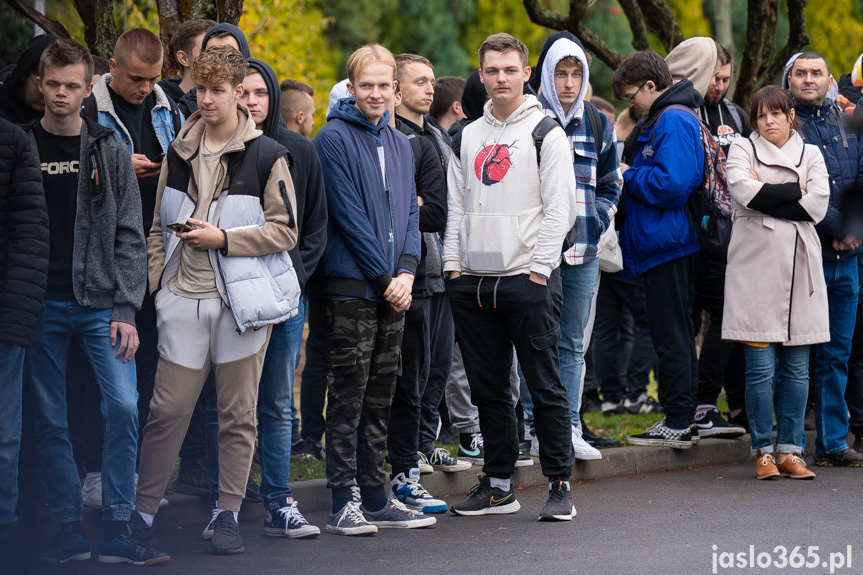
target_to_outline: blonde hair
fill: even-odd
[[[230,46],[212,46],[199,55],[194,61],[191,68],[192,78],[197,82],[212,85],[217,85],[228,81],[234,88],[243,82],[248,70],[247,65],[241,53]]]
[[[364,45],[352,53],[347,62],[348,79],[353,83],[356,78],[366,66],[375,63],[381,63],[390,66],[393,71],[393,77],[395,78],[397,68],[395,59],[392,53],[380,44],[376,43]]]

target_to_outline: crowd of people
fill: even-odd
[[[173,491],[209,498],[213,516],[202,533],[214,555],[244,553],[237,517],[243,501],[264,504],[264,535],[291,538],[318,537],[321,529],[304,519],[289,485],[291,455],[325,459],[332,506],[324,531],[342,535],[373,535],[380,528],[422,528],[436,523],[435,514],[508,514],[520,510],[511,476],[537,458],[550,490],[539,521],[568,521],[576,515],[570,482],[574,461],[602,459],[601,448],[620,444],[588,430],[582,413],[664,413],[657,424],[628,438],[629,444],[688,449],[704,438],[738,438],[749,432],[757,479],[816,477],[802,457],[811,410],[817,466],[863,467],[863,321],[858,326],[860,227],[842,216],[847,196],[863,183],[863,134],[852,118],[863,84],[860,66],[837,82],[820,53],[800,52],[787,64],[782,87],[768,86],[755,93],[748,113],[725,97],[732,74],[732,55],[709,37],[685,40],[664,58],[649,50],[630,53],[613,74],[612,89],[625,111],[591,94],[589,54],[569,31],[551,35],[532,69],[526,45],[508,33],[491,34],[478,49],[480,67],[467,78],[435,77],[433,62],[418,54],[393,54],[378,43],[362,46],[347,59],[347,79],[332,88],[326,122],[314,136],[315,91],[297,79],[280,79],[266,62],[253,58],[243,33],[233,25],[193,19],[182,24],[169,44],[180,77],[160,79],[166,54],[157,35],[141,27],[124,32],[106,62],[75,41],[41,34],[0,77],[0,545],[8,565],[19,494],[37,485],[60,530],[38,546],[37,559],[55,563],[91,559],[91,545],[83,524],[84,505],[103,510],[98,561],[150,565],[171,561],[156,540],[155,520],[179,456]],[[477,464],[483,471],[467,498],[449,506],[422,487],[422,473],[467,471]],[[293,402],[294,378],[304,348],[300,403]],[[434,443],[450,429],[459,447],[452,453]],[[256,450],[262,467],[260,486],[249,476]],[[658,399],[646,393],[651,370],[658,381]],[[730,412],[721,414],[717,400],[724,389]],[[700,356],[695,340],[706,318]]]

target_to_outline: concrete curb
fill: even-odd
[[[749,435],[745,435],[741,438],[732,440],[704,439],[698,445],[686,450],[678,450],[662,447],[640,447],[628,446],[602,450],[603,459],[594,461],[576,461],[571,479],[580,480],[632,476],[641,474],[732,463],[751,462]],[[182,495],[172,495],[168,497],[170,504],[158,512],[157,525],[160,531],[176,527],[204,528],[211,516],[209,504],[205,499]],[[481,466],[474,465],[471,469],[454,473],[437,472],[422,476],[421,482],[426,489],[436,497],[446,497],[466,494],[477,482],[477,475],[481,470]],[[331,496],[324,479],[293,483],[293,495],[300,503],[302,512],[324,511],[330,508]],[[517,468],[512,479],[515,485],[525,487],[545,484],[547,480],[543,475],[537,458],[532,458],[535,465]],[[263,504],[244,504],[240,516],[240,520],[262,520],[264,515]],[[90,532],[99,533],[100,512],[85,508],[85,522]],[[811,454],[815,444],[815,432],[810,430],[807,434],[807,454]]]

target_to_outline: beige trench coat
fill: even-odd
[[[792,130],[791,137],[781,149],[754,133],[748,138],[739,138],[730,146],[727,162],[727,176],[733,211],[733,229],[729,248],[725,287],[725,301],[722,326],[722,339],[753,342],[779,342],[785,345],[806,345],[830,341],[827,295],[822,265],[821,246],[814,226],[826,215],[829,198],[829,178],[821,152],[814,145],[805,145],[799,134]],[[814,222],[796,222],[772,217],[746,207],[765,183],[787,183],[797,181],[807,194],[798,201]],[[757,174],[758,180],[750,178],[748,167]]]

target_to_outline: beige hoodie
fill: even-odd
[[[688,78],[699,93],[704,97],[712,80],[717,62],[717,48],[713,39],[705,37],[695,37],[686,40],[677,45],[665,58],[675,84],[680,81]]]

